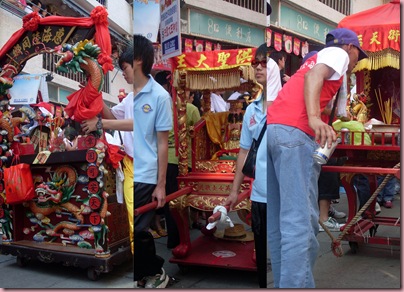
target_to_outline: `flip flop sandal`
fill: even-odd
[[[148,233],[151,233],[154,239],[157,239],[161,237],[155,230],[151,229],[147,230],[150,232]]]
[[[167,235],[167,234],[166,230],[162,229],[158,229],[157,232],[160,237],[166,237]]]

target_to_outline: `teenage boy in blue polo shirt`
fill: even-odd
[[[169,93],[153,79],[150,74],[154,59],[154,50],[151,42],[143,36],[134,35],[134,59],[133,63],[134,77],[134,161],[134,183],[135,209],[156,200],[158,204],[157,208],[162,208],[165,204],[166,194],[165,190],[168,159],[168,134],[172,127],[172,102]],[[139,285],[143,282],[146,288],[164,288],[167,284],[169,279],[162,267],[164,260],[155,254],[155,247],[153,238],[147,231],[155,212],[149,212],[135,217],[135,279]]]

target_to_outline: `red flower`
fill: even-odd
[[[91,15],[90,15],[95,25],[100,24],[108,25],[108,13],[104,7],[102,6],[97,6],[92,10]]]
[[[40,22],[41,17],[39,16],[37,12],[33,12],[23,17],[23,27],[25,30],[32,31],[32,32],[37,30]]]

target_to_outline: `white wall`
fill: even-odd
[[[125,89],[126,93],[132,92],[133,90],[133,85],[129,85],[125,80],[122,75],[122,72],[115,69],[113,71],[109,72],[110,88],[110,94],[107,94],[103,93],[103,98],[111,102],[118,103],[119,101],[118,99],[119,89]],[[117,74],[114,80],[113,79],[116,73],[118,73]],[[114,81],[111,83],[112,79]]]
[[[22,19],[8,12],[3,9],[0,9],[0,49],[5,44],[15,31],[16,31],[22,28]]]
[[[109,21],[110,26],[119,33],[132,35],[133,25],[133,14],[132,7],[124,0],[107,0],[107,6]],[[95,0],[76,0],[75,2],[82,7],[88,11],[92,11],[93,8],[102,5]]]
[[[357,13],[361,11],[370,9],[377,6],[383,5],[385,1],[381,0],[365,0],[367,1],[359,0],[351,0],[352,2],[352,10],[351,12],[352,14]]]

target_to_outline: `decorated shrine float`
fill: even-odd
[[[179,191],[169,195],[167,199],[170,203],[170,209],[179,229],[180,239],[180,244],[172,250],[173,256],[170,260],[171,263],[177,263],[182,270],[186,266],[209,266],[222,268],[248,270],[255,271],[256,267],[254,260],[254,241],[231,241],[219,239],[213,235],[216,229],[208,230],[204,227],[201,231],[201,235],[191,242],[189,227],[189,213],[191,208],[204,212],[207,218],[212,214],[215,207],[223,204],[229,193],[234,176],[243,116],[243,100],[230,101],[230,111],[215,113],[211,112],[210,94],[215,91],[234,90],[240,90],[252,92],[251,98],[246,103],[250,102],[261,92],[262,88],[255,80],[254,71],[251,66],[251,62],[255,54],[255,48],[186,53],[173,58],[172,67],[173,93],[175,104],[174,114],[176,139],[179,161],[179,175],[178,179]],[[186,90],[203,92],[203,112],[202,119],[191,128],[187,129],[186,122]],[[250,224],[249,217],[251,205],[249,198],[251,190],[252,179],[245,177],[241,187],[238,203],[235,208],[239,218],[246,224]],[[152,204],[135,210],[135,215],[155,208],[156,204]],[[188,171],[188,159],[189,153],[192,157],[192,169]],[[221,257],[223,251],[232,252],[232,257]],[[218,217],[210,217],[211,222]]]
[[[400,218],[381,216],[377,215],[375,211],[376,195],[392,175],[400,179],[400,35],[400,1],[393,0],[388,3],[359,13],[348,16],[341,20],[338,26],[351,29],[359,36],[362,47],[370,57],[360,61],[355,68],[357,92],[348,103],[348,109],[362,127],[362,130],[340,132],[342,141],[332,156],[337,157],[347,157],[348,159],[344,166],[323,166],[323,170],[330,171],[337,171],[341,173],[341,180],[347,194],[349,209],[347,224],[338,238],[334,240],[332,248],[336,254],[340,255],[339,249],[341,240],[349,241],[350,249],[355,253],[358,248],[358,243],[369,243],[387,245],[400,245],[400,238],[392,236],[376,236],[377,230],[382,226],[401,226]],[[365,174],[369,181],[371,199],[358,211],[357,197],[352,178],[358,174]],[[376,175],[388,175],[386,181],[377,186]],[[337,121],[338,130],[344,127],[344,123]],[[362,124],[369,127],[364,128]]]
[[[69,102],[64,111],[71,118],[69,127],[81,132],[79,123],[86,119],[92,118],[101,113],[103,104],[101,89],[105,74],[112,69],[111,48],[107,17],[107,12],[103,6],[98,6],[91,13],[91,17],[79,18],[52,16],[41,18],[36,12],[23,16],[23,28],[13,34],[9,41],[0,49],[0,94],[2,109],[0,123],[1,146],[0,217],[2,236],[0,246],[1,253],[16,255],[19,266],[24,266],[29,260],[39,260],[46,263],[59,262],[64,265],[86,268],[88,277],[94,281],[100,274],[110,272],[114,265],[118,265],[131,258],[128,219],[125,205],[117,202],[115,182],[115,169],[120,158],[117,149],[107,143],[102,130],[78,137],[72,149],[63,142],[63,133],[67,134],[66,126],[67,120],[61,108],[45,102],[33,105],[25,105],[13,112],[8,105],[9,98],[8,91],[13,85],[13,77],[19,73],[29,59],[39,54],[54,54],[57,69],[63,72],[81,72],[87,75],[87,85],[67,97]],[[16,195],[15,187],[4,188],[11,183],[3,176],[3,171],[11,166],[17,155],[20,163],[29,163],[34,190],[32,198],[26,199],[19,203],[9,204]],[[44,107],[49,114],[37,110]],[[21,184],[29,183],[23,180]]]

